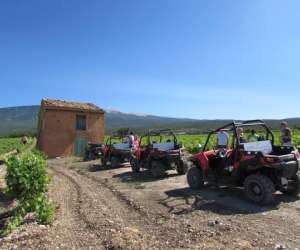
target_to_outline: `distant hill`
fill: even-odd
[[[205,129],[210,127],[212,122],[215,125],[219,124],[223,124],[224,120],[222,121],[198,120],[194,119],[180,118],[174,118],[164,117],[152,115],[142,115],[138,114],[124,113],[117,111],[111,111],[107,110],[105,116],[105,123],[107,131],[110,132],[118,128],[127,127],[139,132],[140,131],[144,131],[145,129],[156,128],[170,128],[178,130],[187,130],[191,131],[205,128]]]
[[[105,121],[106,132],[109,133],[119,128],[128,127],[135,131],[140,133],[150,128],[171,128],[176,130],[194,133],[207,131],[210,129],[218,127],[232,120],[200,120],[192,119],[172,118],[141,114],[125,113],[117,111],[106,110]],[[39,109],[39,105],[34,106],[25,106],[6,108],[0,108],[0,135],[5,135],[20,132],[36,132],[37,120]],[[300,126],[300,118],[290,118],[285,120],[287,120],[291,126]],[[272,128],[278,128],[280,120],[265,120]]]
[[[0,108],[0,135],[4,135],[9,134],[20,132],[35,132],[36,130],[37,119],[39,110],[39,106],[19,106],[21,107]]]

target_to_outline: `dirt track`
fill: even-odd
[[[210,249],[251,249],[255,248],[272,249],[281,244],[290,250],[300,246],[300,200],[288,198],[277,195],[278,204],[270,207],[258,207],[245,200],[242,190],[225,188],[220,190],[210,189],[196,192],[188,189],[184,176],[177,176],[171,172],[168,178],[160,180],[153,180],[148,173],[132,174],[129,167],[106,170],[101,169],[96,162],[76,162],[76,158],[49,160],[49,172],[52,176],[49,194],[51,199],[57,206],[57,212],[54,224],[50,227],[44,227],[34,224],[25,225],[11,236],[1,240],[0,245],[1,249],[16,247],[20,249],[32,248],[45,249]]]

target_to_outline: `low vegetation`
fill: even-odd
[[[48,202],[46,193],[49,180],[46,169],[46,157],[41,153],[37,151],[33,152],[26,152],[26,153],[13,156],[7,159],[6,166],[7,164],[6,183],[7,186],[5,192],[8,197],[18,201],[18,206],[13,210],[13,215],[6,224],[1,233],[5,235],[9,233],[22,223],[27,213],[34,213],[39,223],[46,224],[51,223],[53,218],[53,208]]]
[[[0,156],[13,150],[18,150],[16,151],[21,152],[23,151],[35,143],[35,138],[31,137],[29,137],[29,142],[26,144],[25,145],[21,143],[21,137],[10,137],[8,138],[0,138]]]

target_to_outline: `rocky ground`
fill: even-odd
[[[49,226],[38,225],[29,217],[24,225],[7,237],[0,239],[0,249],[276,249],[297,249],[300,245],[300,201],[295,198],[290,198],[277,194],[275,205],[262,207],[253,204],[245,200],[242,189],[222,188],[217,190],[212,187],[199,191],[191,191],[186,184],[185,176],[177,176],[175,172],[170,172],[167,178],[158,180],[152,179],[148,172],[133,174],[127,165],[116,169],[103,169],[95,162],[80,162],[77,158],[53,159],[48,162],[49,172],[52,177],[49,193],[50,198],[56,207],[56,216],[53,225]],[[2,202],[1,205],[9,205]]]

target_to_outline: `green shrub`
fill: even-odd
[[[10,157],[7,161],[7,171],[6,180],[8,192],[15,198],[31,197],[36,195],[47,191],[48,178],[46,170],[46,162],[44,158],[40,155],[35,153],[28,153],[23,155]]]
[[[51,223],[53,216],[53,208],[48,202],[46,194],[49,181],[46,168],[46,157],[38,151],[31,152],[21,155],[10,157],[7,161],[7,172],[6,177],[7,189],[7,194],[19,201],[18,206],[14,211],[14,215],[11,219],[2,233],[6,234],[10,232],[15,228],[22,223],[23,219],[27,213],[32,212],[36,214],[38,222],[43,223]]]
[[[44,159],[46,161],[48,157],[47,156],[45,153],[36,149],[33,149],[32,152],[33,154]]]

